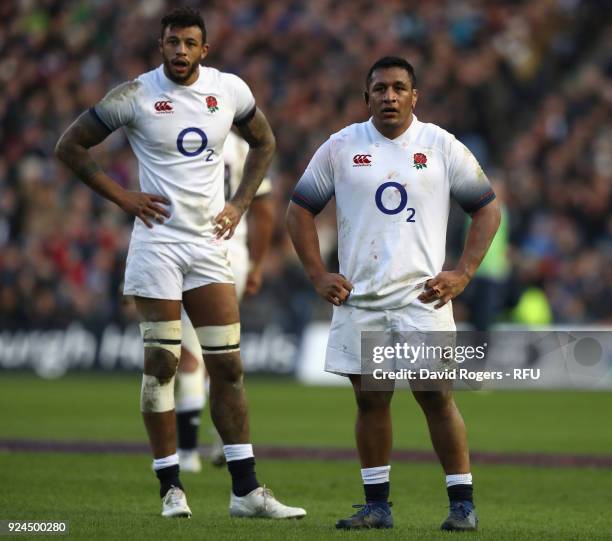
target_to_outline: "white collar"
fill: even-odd
[[[368,121],[369,129],[371,130],[375,137],[383,140],[388,142],[392,142],[397,144],[406,143],[410,141],[414,136],[419,129],[419,127],[422,123],[417,119],[416,115],[413,114],[412,120],[410,124],[407,129],[394,139],[389,138],[380,133],[376,127],[373,123],[373,119],[371,116]]]
[[[175,89],[179,88],[191,90],[198,90],[203,85],[204,81],[203,70],[203,66],[200,65],[198,69],[198,78],[192,84],[188,85],[181,85],[171,80],[165,73],[163,63],[157,69],[160,78],[166,86]]]

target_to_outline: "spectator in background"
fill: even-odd
[[[537,282],[548,299],[555,322],[612,322],[612,220],[610,216],[610,188],[612,177],[612,59],[604,39],[611,26],[612,3],[601,0],[498,2],[455,0],[428,2],[389,0],[379,5],[363,0],[274,3],[262,1],[219,0],[208,3],[205,12],[214,30],[209,41],[215,45],[211,63],[238,74],[251,84],[278,135],[277,163],[273,172],[279,206],[285,206],[293,184],[315,148],[330,134],[362,117],[364,109],[356,81],[376,57],[399,53],[414,60],[415,68],[423,74],[420,119],[444,125],[466,143],[486,169],[501,168],[506,184],[511,267],[529,260],[530,273],[518,273],[524,289]],[[94,3],[47,0],[39,2],[1,2],[0,44],[8,44],[0,61],[0,269],[0,319],[8,325],[34,325],[34,291],[51,282],[57,323],[79,317],[101,304],[104,317],[118,317],[120,310],[115,295],[121,271],[114,262],[124,260],[130,226],[128,217],[91,194],[82,195],[72,176],[56,167],[51,154],[56,137],[80,111],[101,98],[105,90],[146,70],[156,59],[156,45],[147,31],[169,4],[165,1],[115,0]],[[278,224],[265,278],[264,296],[281,297],[289,279],[299,284],[282,227]],[[136,177],[135,165],[122,134],[110,138],[96,155],[103,168],[127,188]],[[299,310],[290,317],[271,315],[299,327],[306,319]],[[325,313],[325,308],[312,297],[312,314]]]
[[[466,302],[469,311],[468,320],[477,331],[487,331],[491,325],[495,323],[506,303],[508,291],[508,283],[510,276],[510,264],[508,250],[509,231],[508,214],[504,204],[504,195],[503,184],[497,181],[492,181],[492,185],[500,205],[501,215],[501,222],[494,238],[474,277],[468,285],[462,296],[456,300]],[[472,218],[468,217],[466,221],[469,227]]]

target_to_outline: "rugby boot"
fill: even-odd
[[[259,487],[243,497],[236,496],[232,493],[230,498],[229,513],[231,517],[243,517],[281,519],[286,519],[293,518],[298,519],[302,518],[307,514],[305,510],[301,508],[287,506],[278,501],[274,496],[271,490],[265,487]]]
[[[393,528],[393,519],[390,507],[393,504],[384,502],[374,502],[370,503],[353,505],[353,507],[360,510],[348,518],[339,520],[336,524],[336,528],[349,530],[356,529],[384,529]]]
[[[176,518],[180,517],[187,518],[191,517],[192,513],[187,503],[185,493],[180,488],[172,486],[168,491],[162,500],[162,517],[167,518]]]
[[[441,525],[441,530],[448,531],[476,531],[478,527],[478,519],[474,505],[471,501],[465,500],[467,501],[455,501],[450,503],[450,512],[447,518]]]

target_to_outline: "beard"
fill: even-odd
[[[174,67],[168,59],[164,58],[163,62],[166,74],[172,81],[180,84],[189,79],[199,67],[199,63],[195,62],[189,66],[188,70],[183,74],[178,74],[174,71]]]

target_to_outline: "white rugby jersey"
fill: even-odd
[[[172,216],[162,224],[154,223],[151,230],[139,219],[135,220],[132,239],[153,242],[194,242],[215,237],[213,219],[224,207],[224,164],[222,156],[223,145],[233,123],[248,120],[255,110],[255,100],[248,86],[239,77],[200,65],[198,80],[189,86],[179,85],[167,78],[162,66],[110,91],[91,111],[110,131],[123,127],[138,161],[140,186],[141,191],[166,196],[171,202],[168,210]]]
[[[436,125],[419,122],[415,116],[408,129],[396,139],[390,140],[377,131],[371,120],[351,125],[332,135],[316,152],[296,187],[291,200],[316,215],[334,195],[336,199],[340,272],[355,286],[346,304],[364,308],[381,309],[398,308],[410,304],[421,291],[417,286],[440,272],[444,263],[446,234],[451,194],[469,214],[489,203],[495,196],[488,180],[472,153],[452,135]]]
[[[228,200],[235,194],[242,179],[242,175],[247,154],[249,150],[249,146],[246,141],[231,131],[228,135],[223,148],[223,157],[225,164],[225,199]],[[229,242],[239,243],[246,246],[247,242],[247,227],[246,216],[243,216]],[[257,197],[269,194],[272,190],[272,185],[269,178],[265,177],[262,181],[255,195]]]

